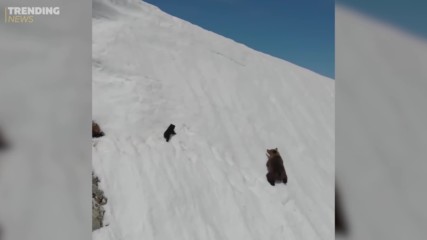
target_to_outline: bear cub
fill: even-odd
[[[268,158],[266,166],[267,166],[268,172],[266,176],[269,183],[273,186],[274,186],[276,182],[282,182],[286,184],[287,182],[287,175],[284,166],[282,158],[277,148],[273,149],[267,149],[267,153],[266,154]]]
[[[102,131],[100,127],[96,122],[92,121],[92,137],[95,138],[103,137],[105,135],[103,131]]]
[[[167,142],[169,142],[170,138],[174,135],[176,135],[176,134],[175,130],[174,132],[175,126],[176,125],[170,124],[166,131],[165,131],[163,135]]]
[[[0,152],[10,149],[8,148],[10,147],[8,142],[4,136],[0,128]]]

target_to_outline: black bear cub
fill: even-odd
[[[348,233],[348,227],[344,213],[341,203],[340,199],[341,199],[337,188],[335,188],[335,232],[337,233],[344,234]]]
[[[273,149],[267,149],[267,154],[266,154],[268,158],[266,166],[267,166],[268,172],[266,176],[269,183],[273,186],[274,186],[276,182],[282,182],[286,184],[287,182],[287,176],[281,156],[277,148]]]
[[[105,135],[103,131],[102,131],[100,127],[96,122],[92,121],[92,137],[95,138],[103,137]]]
[[[169,142],[169,141],[173,135],[177,135],[176,134],[175,130],[174,132],[175,126],[176,125],[170,124],[166,131],[164,133],[164,135],[163,135],[167,142]]]
[[[2,133],[1,128],[0,130],[0,152],[4,151],[8,149],[9,149],[9,145],[8,141],[7,141]]]

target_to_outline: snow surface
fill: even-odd
[[[427,213],[427,194],[425,190],[427,162],[425,157],[427,153],[427,134],[425,126],[427,119],[426,103],[427,99],[427,67],[427,42],[390,25],[340,5],[336,9],[336,70],[338,88],[337,105],[339,120],[336,125],[337,133],[337,155],[336,170],[337,180],[349,225],[350,235],[342,238],[359,240],[426,239]]]
[[[105,137],[93,141],[93,169],[101,179],[100,186],[108,198],[105,221],[108,226],[94,232],[94,240],[183,239],[187,240],[288,239],[334,239],[334,81],[282,60],[264,54],[169,15],[147,3],[132,1],[95,0],[93,4],[93,116],[106,133]],[[266,180],[266,149],[276,147],[282,154],[289,179],[287,185],[279,184],[272,188]],[[177,135],[167,144],[163,138],[163,133],[171,122],[175,124]]]
[[[0,127],[11,148],[0,154],[0,240],[86,240],[91,238],[90,172],[91,168],[91,140],[89,136],[92,109],[91,104],[91,41],[91,16],[91,1],[81,0],[30,1],[0,0],[0,7],[2,13],[7,7],[30,6],[61,6],[61,14],[57,16],[36,16],[32,24],[4,23],[3,13],[0,14]]]

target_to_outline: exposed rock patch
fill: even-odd
[[[107,198],[104,195],[104,191],[100,190],[98,184],[100,181],[98,177],[94,175],[93,171],[92,173],[92,231],[96,230],[103,227],[104,226],[103,221],[105,211],[103,207],[107,202]]]

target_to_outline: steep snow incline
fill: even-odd
[[[411,35],[393,26],[343,6],[337,6],[336,11],[336,26],[337,76],[340,86],[337,102],[340,109],[340,119],[337,123],[337,148],[339,152],[337,164],[337,179],[349,224],[350,236],[340,239],[365,240],[426,239],[427,213],[427,194],[425,190],[427,162],[425,157],[427,153],[427,132],[425,126],[427,119],[426,105],[427,99],[426,65],[427,59],[427,41]]]
[[[95,141],[93,149],[93,166],[108,199],[105,222],[109,225],[94,232],[94,240],[112,240],[171,239],[184,240],[289,239],[334,239],[334,81],[279,59],[257,52],[239,44],[164,13],[152,5],[142,3],[95,0],[93,7],[93,114],[107,135]],[[278,184],[273,188],[266,180],[266,148],[276,148],[282,153],[289,179],[288,185]],[[177,135],[167,144],[163,138],[163,133],[170,123],[175,124]]]

